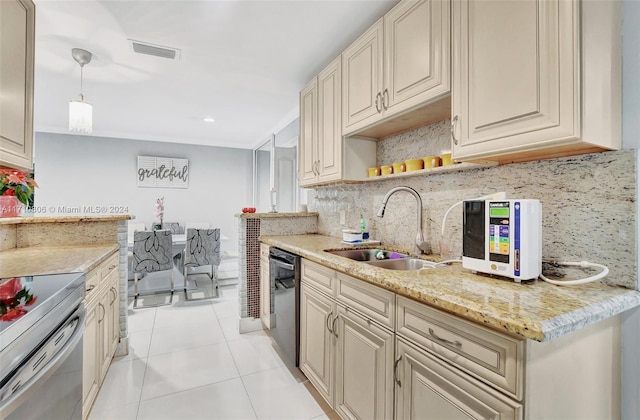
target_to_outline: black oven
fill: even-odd
[[[270,247],[270,273],[271,287],[274,292],[272,306],[274,315],[270,333],[284,354],[285,361],[288,365],[299,366],[299,351],[300,333],[299,324],[300,304],[299,300],[300,286],[300,256],[277,248]]]

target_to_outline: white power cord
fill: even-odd
[[[593,267],[602,269],[602,271],[596,275],[581,279],[573,280],[552,280],[548,278],[541,274],[539,276],[542,280],[555,285],[576,285],[583,284],[596,281],[606,276],[610,272],[607,266],[601,264],[593,263],[586,261],[582,261],[580,262],[554,262],[553,265],[570,266],[576,266],[584,268]]]
[[[470,201],[493,200],[506,200],[506,192],[498,192],[476,198],[460,201],[452,205],[445,213],[443,217],[441,232],[441,236],[444,237],[445,232],[446,220],[448,215],[452,209],[461,204],[465,201]]]

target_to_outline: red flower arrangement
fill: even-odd
[[[28,200],[34,191],[34,188],[38,186],[35,180],[30,177],[30,173],[8,168],[0,168],[0,196],[15,196],[18,200],[24,204],[28,204]]]
[[[27,311],[26,306],[32,306],[36,301],[37,297],[33,296],[21,282],[19,277],[15,277],[0,285],[0,321],[12,321],[24,315]]]

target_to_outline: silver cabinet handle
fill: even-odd
[[[86,288],[86,292],[89,292],[93,290],[96,286],[97,285],[91,285]]]
[[[316,161],[316,174],[319,175],[320,175],[320,168],[319,170],[320,161],[318,161],[320,160]]]
[[[456,146],[458,145],[458,140],[455,135],[455,127],[458,120],[458,115],[456,115],[452,120],[450,129],[453,141]]]
[[[389,101],[389,93],[387,88],[385,88],[382,95],[382,106],[384,110],[386,110],[388,109]]]
[[[381,113],[382,111],[382,107],[380,103],[381,101],[382,103],[382,96],[380,92],[378,92],[376,96],[375,103],[377,113]]]
[[[327,316],[326,324],[328,331],[332,333],[333,335],[333,330],[331,328],[330,322],[329,322],[333,313],[331,311]]]
[[[393,374],[394,382],[399,386],[397,387],[401,387],[401,381],[398,379],[397,374],[397,368],[399,363],[402,359],[402,355],[395,361],[394,366]]]
[[[453,341],[445,339],[440,337],[434,332],[432,328],[429,328],[428,331],[430,336],[434,338],[439,342],[447,345],[452,346],[459,348],[461,348],[463,344],[459,341]]]
[[[335,337],[337,340],[338,336],[336,326],[336,321],[338,320],[338,316],[337,314],[332,323],[332,330]]]
[[[117,293],[115,289],[116,288],[111,287],[110,290],[110,292],[113,292],[113,298],[110,302],[110,305],[114,303],[116,299],[117,295]]]

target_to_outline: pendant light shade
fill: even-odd
[[[69,102],[69,130],[76,132],[88,134],[92,133],[92,105],[84,101],[84,97],[82,92],[83,82],[83,67],[91,61],[92,54],[84,49],[74,48],[72,51],[72,56],[76,62],[80,65],[81,72],[80,77],[80,93],[77,100],[73,100]]]
[[[89,134],[92,133],[92,105],[81,100],[69,102],[69,130],[76,132]]]

